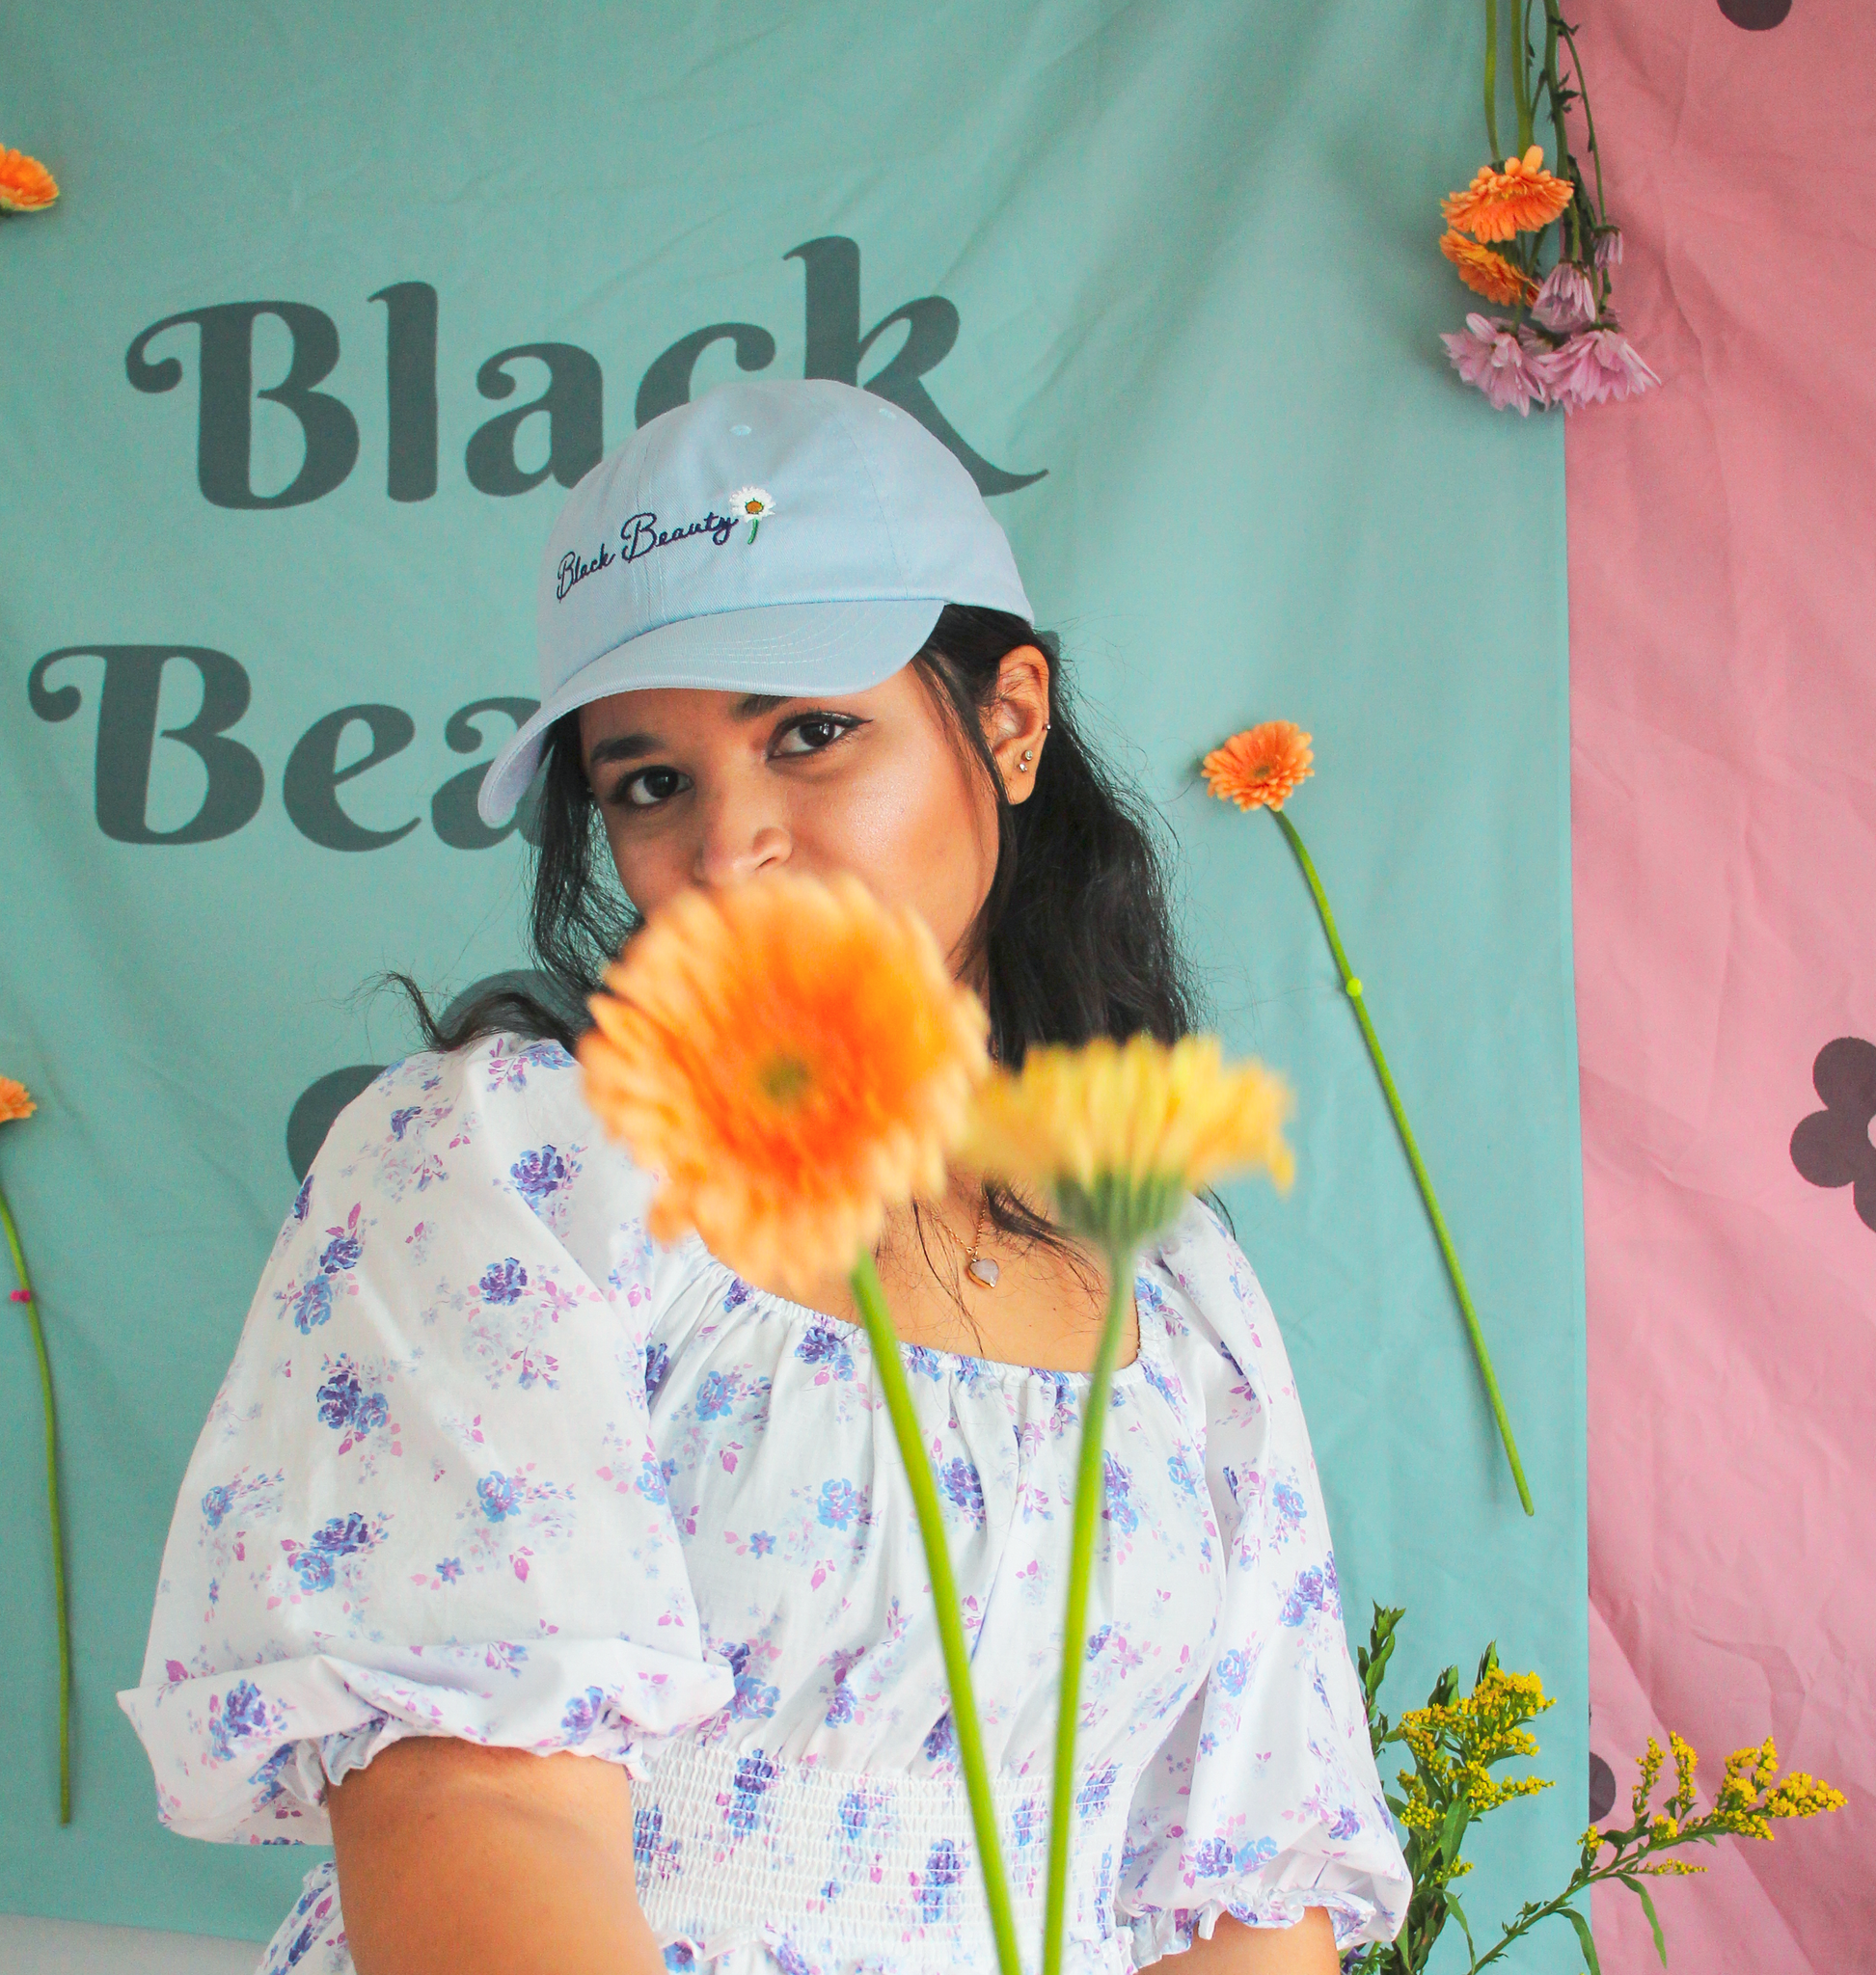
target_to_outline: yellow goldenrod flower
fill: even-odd
[[[1080,1047],[1032,1047],[1018,1073],[995,1073],[978,1092],[963,1153],[987,1175],[1051,1193],[1066,1223],[1077,1232],[1116,1250],[1130,1248],[1171,1219],[1183,1196],[1236,1170],[1260,1167],[1282,1188],[1291,1182],[1294,1162],[1281,1133],[1291,1097],[1281,1081],[1256,1062],[1226,1068],[1217,1039],[1198,1036],[1166,1045],[1141,1034],[1122,1043],[1100,1038]]]
[[[1804,1818],[1846,1807],[1847,1799],[1844,1793],[1802,1772],[1794,1772],[1765,1799],[1763,1807],[1767,1816],[1774,1818]]]
[[[1659,1775],[1665,1753],[1651,1735],[1646,1743],[1646,1749],[1639,1764],[1639,1776],[1631,1797],[1632,1812],[1636,1819],[1641,1819],[1646,1811]]]
[[[1775,1837],[1773,1823],[1781,1819],[1806,1817],[1838,1809],[1847,1801],[1841,1793],[1807,1773],[1795,1772],[1775,1786],[1780,1766],[1773,1739],[1735,1751],[1726,1759],[1723,1778],[1710,1811],[1699,1813],[1693,1782],[1698,1753],[1678,1734],[1671,1734],[1670,1746],[1676,1767],[1676,1789],[1659,1813],[1646,1819],[1647,1803],[1663,1762],[1663,1752],[1651,1738],[1640,1764],[1641,1775],[1634,1797],[1636,1819],[1644,1827],[1644,1853],[1725,1835],[1770,1841]],[[1638,1870],[1677,1876],[1703,1869],[1675,1861],[1656,1861]]]
[[[799,1296],[849,1271],[879,1235],[886,1206],[943,1186],[947,1153],[965,1124],[971,1087],[986,1072],[986,1017],[977,1000],[949,977],[935,938],[913,912],[884,908],[856,879],[769,877],[714,895],[690,890],[661,911],[627,946],[591,1005],[596,1027],[579,1044],[588,1101],[608,1130],[660,1178],[649,1226],[665,1241],[694,1229],[718,1257],[763,1285]]]

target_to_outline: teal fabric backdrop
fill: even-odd
[[[1465,300],[1433,250],[1436,194],[1471,170],[1478,89],[1473,11],[1053,0],[884,11],[852,4],[612,10],[183,5],[147,13],[71,0],[10,24],[0,137],[46,158],[65,184],[58,207],[0,229],[0,1069],[34,1088],[41,1113],[0,1137],[0,1159],[36,1262],[63,1406],[78,1679],[76,1822],[56,1827],[51,1637],[37,1393],[22,1326],[0,1334],[0,1470],[6,1501],[0,1907],[264,1936],[309,1861],[170,1838],[113,1690],[134,1682],[173,1496],[293,1186],[288,1113],[319,1079],[410,1046],[397,1005],[360,987],[394,965],[447,992],[519,963],[524,844],[472,825],[475,778],[532,689],[531,571],[563,485],[650,412],[736,373],[855,375],[938,424],[986,486],[1112,751],[1162,803],[1180,843],[1186,927],[1224,1034],[1294,1080],[1301,1177],[1288,1201],[1246,1189],[1231,1201],[1297,1361],[1358,1635],[1373,1597],[1411,1607],[1395,1707],[1491,1637],[1558,1694],[1539,1768],[1559,1788],[1504,1815],[1467,1895],[1475,1924],[1565,1876],[1586,1813],[1583,1333],[1566,800],[1564,551],[1561,428],[1497,416],[1448,379],[1436,339]],[[1472,1272],[1540,1510],[1519,1515],[1437,1254],[1302,883],[1269,819],[1226,810],[1196,785],[1196,757],[1229,731],[1275,716],[1313,729],[1320,771],[1291,807],[1322,868]],[[1562,1934],[1520,1965],[1575,1966]]]

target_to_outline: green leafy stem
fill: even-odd
[[[1548,109],[1558,175],[1570,180],[1575,192],[1564,218],[1558,223],[1560,241],[1568,234],[1567,257],[1582,265],[1598,238],[1610,230],[1605,211],[1601,162],[1594,122],[1574,29],[1563,16],[1562,0],[1484,0],[1483,106],[1487,140],[1494,166],[1504,158],[1497,114],[1500,83],[1501,14],[1509,14],[1510,81],[1517,124],[1516,153],[1522,154],[1534,141],[1538,115]],[[1520,237],[1506,249],[1527,275],[1536,280],[1547,227]],[[1567,112],[1573,104],[1581,107],[1585,124],[1585,152],[1594,173],[1594,198],[1568,138]],[[1599,311],[1608,310],[1613,280],[1607,267],[1591,268]],[[1529,305],[1519,303],[1516,315],[1523,320]]]

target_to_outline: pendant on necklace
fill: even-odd
[[[967,1273],[986,1288],[995,1287],[1000,1272],[998,1263],[992,1258],[973,1257],[967,1263]]]

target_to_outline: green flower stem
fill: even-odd
[[[1484,0],[1485,19],[1485,48],[1483,81],[1483,94],[1485,120],[1492,164],[1496,167],[1502,159],[1497,120],[1497,65],[1500,0]]]
[[[1547,0],[1558,32],[1571,58],[1574,89],[1584,114],[1588,151],[1595,176],[1595,204],[1592,217],[1598,230],[1607,225],[1601,165],[1592,112],[1580,56],[1570,25],[1563,18],[1558,0]],[[1611,277],[1605,269],[1595,272],[1599,311],[1607,308],[1612,287]],[[1579,166],[1577,182],[1582,183]]]
[[[63,1530],[58,1481],[58,1451],[56,1408],[48,1355],[39,1310],[18,1231],[4,1192],[0,1188],[0,1219],[20,1288],[25,1292],[25,1312],[37,1356],[45,1425],[47,1505],[58,1635],[59,1677],[60,1824],[69,1825],[71,1812],[70,1751],[71,1667],[68,1595],[65,1571]]]
[[[1313,895],[1345,988],[1355,1013],[1449,1272],[1489,1399],[1524,1511],[1535,1515],[1532,1498],[1483,1335],[1465,1281],[1459,1259],[1375,1030],[1367,1011],[1361,983],[1354,973],[1340,939],[1330,906],[1310,855],[1291,821],[1278,808],[1271,813],[1291,845]]]
[[[883,1290],[872,1258],[863,1253],[849,1279],[872,1349],[874,1361],[911,1489],[931,1581],[958,1745],[1001,1975],[1022,1975],[1016,1928],[969,1667],[969,1654],[938,1497]]]
[[[1097,1522],[1103,1490],[1102,1449],[1113,1376],[1131,1289],[1131,1251],[1118,1244],[1108,1244],[1110,1289],[1106,1316],[1085,1399],[1072,1526],[1072,1549],[1065,1615],[1056,1732],[1042,1975],[1061,1975],[1074,1803],[1080,1683],[1085,1657],[1088,1608]]]
[[[1556,0],[1545,0],[1545,36],[1541,76],[1551,114],[1555,148],[1555,171],[1562,176],[1577,178],[1580,190],[1580,176],[1572,172],[1572,160],[1566,126],[1563,89],[1559,68],[1559,19]],[[1572,196],[1568,210],[1568,230],[1571,245],[1567,255],[1562,250],[1560,230],[1560,257],[1582,261],[1582,199]]]
[[[1571,57],[1574,86],[1585,114],[1587,145],[1596,175],[1596,218],[1599,224],[1604,221],[1604,191],[1592,112],[1573,30],[1555,8],[1553,0],[1553,11],[1558,31]]]

